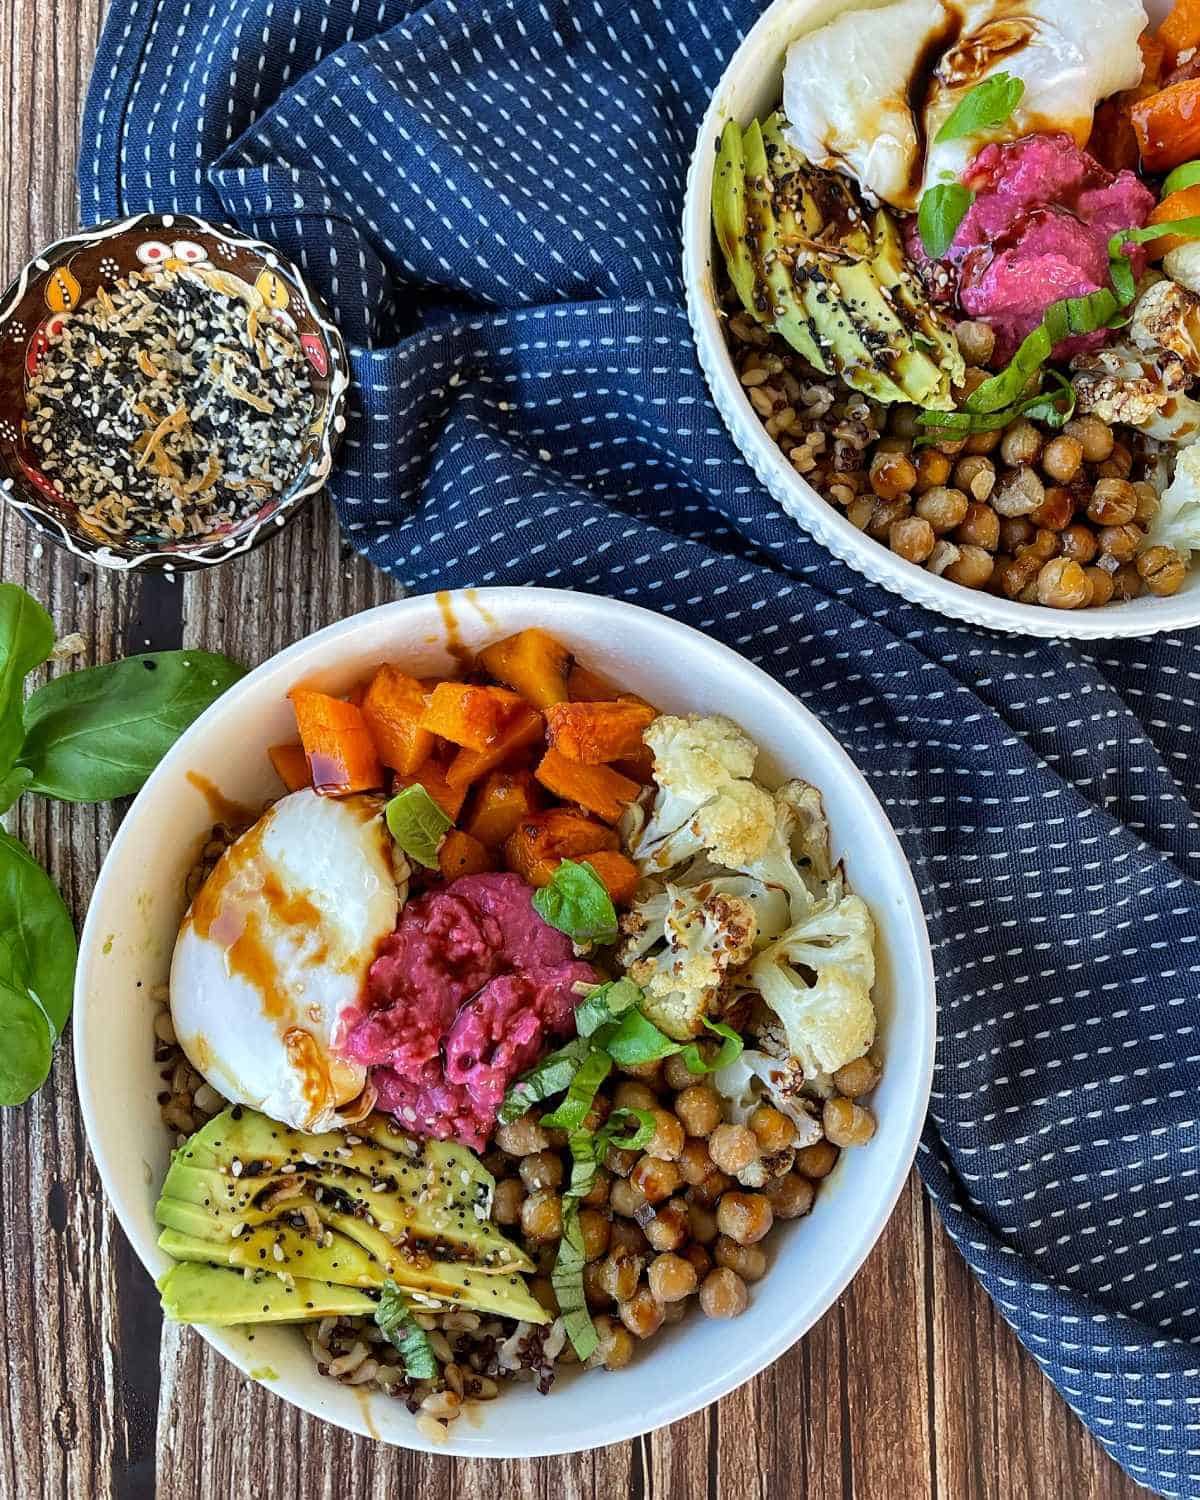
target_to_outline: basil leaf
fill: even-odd
[[[577,1031],[580,1036],[591,1036],[601,1026],[616,1019],[632,1006],[640,1003],[643,998],[643,992],[633,981],[624,977],[615,981],[610,981],[591,990],[576,1009],[575,1016]]]
[[[1108,248],[1110,273],[1118,297],[1123,305],[1128,305],[1136,296],[1136,284],[1132,267],[1124,248],[1127,243],[1143,244],[1168,235],[1179,235],[1186,239],[1200,238],[1200,216],[1191,216],[1172,221],[1119,231],[1111,237]]]
[[[177,738],[218,697],[244,675],[245,668],[223,656],[203,651],[184,650],[153,653],[66,674],[44,685],[27,700],[24,713],[25,738],[19,761],[32,772],[29,790],[69,802],[97,802],[135,793]]]
[[[731,1065],[739,1059],[744,1049],[744,1042],[740,1034],[726,1023],[702,1017],[702,1022],[707,1029],[723,1038],[722,1044],[711,1061],[706,1063],[700,1058],[701,1067],[695,1068],[685,1048],[685,1063],[691,1072],[712,1072]],[[699,1057],[698,1049],[691,1043],[691,1049]]]
[[[1177,167],[1167,176],[1163,184],[1161,197],[1165,198],[1175,192],[1200,184],[1200,160],[1192,160]]]
[[[0,815],[12,807],[29,785],[32,779],[32,773],[26,768],[17,766],[12,768],[6,776],[0,777]]]
[[[50,616],[25,590],[13,583],[2,583],[0,587],[0,780],[4,780],[19,755],[24,734],[21,710],[23,680],[28,673],[49,658],[54,646],[54,627]],[[14,796],[3,807],[10,806]]]
[[[498,1123],[502,1125],[510,1123],[524,1115],[534,1105],[566,1091],[583,1062],[594,1050],[592,1042],[587,1037],[576,1037],[555,1052],[549,1054],[510,1087],[498,1112]]]
[[[438,869],[438,851],[447,831],[452,827],[452,822],[421,784],[414,784],[394,796],[386,805],[385,814],[387,825],[397,845],[407,856],[428,868]]]
[[[578,944],[612,942],[619,936],[614,904],[606,888],[590,866],[564,858],[548,884],[533,894],[533,907],[546,923],[564,933]]]
[[[934,143],[941,144],[996,128],[1008,120],[1024,95],[1025,87],[1023,80],[1013,77],[1006,72],[999,72],[989,77],[969,91],[960,101],[935,136]]]
[[[639,1150],[645,1147],[654,1136],[657,1126],[654,1116],[650,1111],[631,1107],[622,1107],[613,1110],[601,1131],[597,1133],[597,1156],[602,1157],[610,1147],[620,1150]],[[628,1136],[620,1136],[617,1132],[626,1117],[633,1117],[638,1123]]]
[[[656,1061],[681,1051],[684,1045],[673,1041],[637,1009],[626,1012],[613,1032],[604,1042],[605,1050],[622,1066],[636,1066]]]
[[[1020,402],[996,412],[980,413],[965,410],[949,413],[925,412],[918,419],[919,425],[937,428],[917,436],[917,446],[979,432],[1001,430],[1022,415],[1042,421],[1054,428],[1061,428],[1074,414],[1077,399],[1074,386],[1059,372],[1049,368],[1044,375],[1058,387],[1052,391],[1042,390]]]
[[[922,243],[928,256],[934,260],[940,260],[950,248],[961,223],[974,201],[974,194],[959,183],[937,184],[925,192],[921,198],[918,214],[918,227]]]
[[[22,1105],[45,1081],[50,1071],[54,1038],[53,1027],[35,999],[5,975],[0,973],[0,1106]]]
[[[551,1277],[565,1331],[579,1359],[584,1362],[596,1351],[599,1340],[587,1306],[583,1278],[586,1257],[579,1217],[579,1202],[590,1189],[595,1176],[597,1162],[596,1139],[588,1131],[571,1131],[569,1142],[572,1158],[572,1173],[568,1187],[563,1197],[562,1218],[563,1224],[562,1235]]]
[[[585,1058],[572,1079],[565,1098],[551,1114],[541,1116],[541,1123],[544,1128],[575,1130],[580,1128],[593,1105],[597,1090],[612,1069],[612,1057],[605,1052],[596,1048]]]
[[[415,1320],[406,1298],[395,1282],[389,1280],[384,1285],[375,1314],[375,1322],[388,1340],[400,1353],[406,1376],[413,1381],[429,1380],[437,1376],[439,1369],[438,1363],[427,1334]]]
[[[77,947],[72,920],[54,883],[19,840],[0,831],[0,974],[13,986],[32,995],[56,1036],[64,1027],[71,1008]]]

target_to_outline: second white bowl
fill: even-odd
[[[881,0],[774,0],[745,38],[724,73],[702,123],[689,174],[683,224],[685,279],[689,313],[701,363],[717,406],[739,449],[774,500],[823,546],[870,579],[914,603],[956,619],[1004,631],[1044,637],[1087,639],[1143,636],[1200,626],[1200,565],[1192,568],[1179,594],[1169,598],[1146,597],[1093,610],[1065,611],[1023,604],[960,586],[907,562],[857,528],[793,469],[763,426],[740,383],[723,335],[714,286],[711,191],[718,141],[725,122],[732,117],[744,125],[779,107],[785,53],[790,42],[844,10],[877,8]],[[1150,0],[1148,10],[1156,19],[1166,11],[1165,0]]]

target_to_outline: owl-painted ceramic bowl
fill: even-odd
[[[191,216],[146,214],[96,226],[59,240],[26,265],[0,302],[0,494],[40,531],[88,562],[121,570],[151,569],[169,572],[215,564],[252,548],[279,530],[327,480],[345,423],[344,406],[350,370],[344,345],[325,308],[306,285],[296,267],[263,242]],[[26,437],[26,391],[63,320],[121,278],[156,267],[212,269],[233,280],[248,303],[259,305],[297,334],[313,398],[312,419],[305,428],[300,457],[284,487],[250,512],[186,539],[139,532],[112,539],[87,524],[71,494],[63,492],[41,471]]]

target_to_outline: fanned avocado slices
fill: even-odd
[[[288,1282],[269,1272],[247,1278],[244,1273],[194,1261],[174,1265],[157,1283],[165,1315],[175,1322],[213,1326],[304,1322],[331,1316],[373,1316],[376,1304],[374,1298],[361,1291],[333,1283],[297,1277]]]
[[[949,410],[955,406],[951,386],[962,381],[965,367],[951,329],[934,309],[907,260],[894,222],[882,208],[870,220],[845,177],[810,166],[783,136],[784,117],[777,112],[744,128],[730,120],[723,130],[713,184],[713,226],[740,301],[759,324],[781,335],[820,374],[837,374],[849,385],[880,403],[910,402],[926,408]]]
[[[419,1141],[399,1133],[379,1116],[350,1135],[297,1133],[251,1110],[236,1107],[216,1117],[174,1154],[156,1210],[162,1248],[176,1260],[230,1272],[260,1271],[278,1281],[376,1290],[392,1280],[429,1305],[449,1304],[540,1323],[549,1317],[530,1294],[521,1273],[534,1270],[528,1256],[488,1222],[493,1179],[469,1151],[447,1143]],[[188,1300],[193,1282],[179,1281],[168,1314],[181,1321],[208,1322],[206,1298]],[[264,1320],[283,1321],[294,1300],[264,1299]],[[194,1284],[214,1293],[229,1283],[209,1279]],[[252,1315],[223,1321],[259,1321]]]

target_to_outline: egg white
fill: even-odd
[[[394,930],[408,872],[383,823],[380,798],[360,796],[334,800],[303,789],[280,800],[226,852],[185,916],[173,955],[169,999],[176,1034],[191,1063],[219,1093],[295,1128],[311,1131],[329,1129],[368,1108],[365,1068],[334,1056],[330,1047],[343,1014],[360,999],[367,971],[381,941]]]

